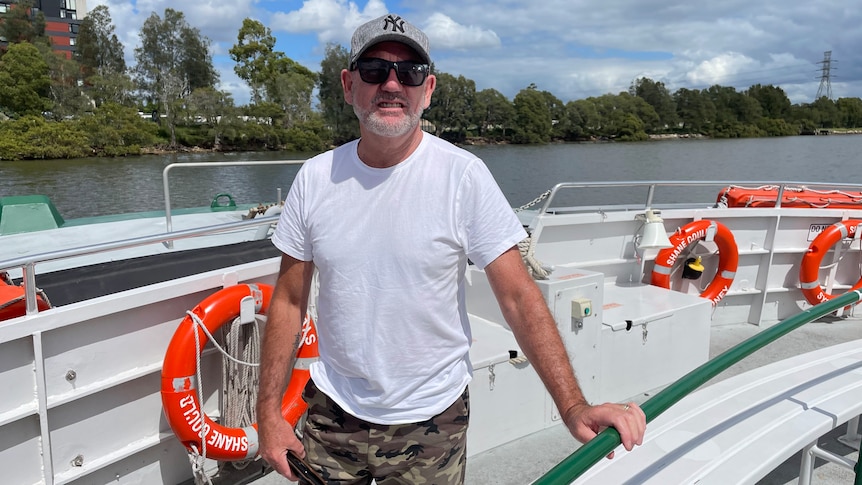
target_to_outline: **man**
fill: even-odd
[[[430,72],[429,44],[425,34],[396,15],[387,15],[360,26],[353,35],[348,68],[341,73],[345,101],[352,105],[360,123],[361,138],[306,162],[291,187],[273,242],[285,253],[270,308],[262,351],[260,392],[257,406],[261,456],[281,474],[296,480],[284,457],[288,449],[306,458],[328,483],[463,483],[469,401],[467,386],[472,372],[468,354],[471,338],[464,300],[465,272],[468,258],[486,271],[497,300],[524,353],[540,375],[574,437],[585,443],[604,427],[615,426],[627,450],[641,442],[645,426],[644,414],[634,403],[591,406],[584,400],[552,317],[537,286],[528,275],[516,245],[526,233],[483,163],[471,154],[420,130],[421,114],[429,105],[437,80]],[[319,271],[318,324],[320,359],[311,368],[312,379],[303,394],[310,407],[300,442],[280,414],[280,405],[294,361],[315,266]]]

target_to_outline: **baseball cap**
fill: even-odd
[[[430,65],[430,45],[427,37],[421,30],[395,14],[387,14],[364,24],[358,27],[351,38],[351,48],[349,60],[349,68],[353,66],[356,61],[371,47],[379,42],[392,41],[402,43],[412,48],[421,58],[423,62]]]

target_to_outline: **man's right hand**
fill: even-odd
[[[290,470],[286,455],[288,450],[292,450],[300,458],[305,458],[305,450],[295,433],[294,428],[279,415],[279,419],[261,420],[258,431],[259,441],[259,454],[276,472],[293,481],[298,481],[298,477]]]

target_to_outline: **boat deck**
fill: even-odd
[[[555,426],[468,458],[466,485],[523,485],[531,482],[571,454],[578,446],[563,426]],[[862,318],[852,317],[845,318],[825,317],[819,321],[810,323],[794,331],[730,368],[711,381],[710,385],[753,369],[801,354],[862,338]],[[711,328],[710,358],[714,357],[761,330],[756,326],[748,324],[728,324]],[[853,473],[837,465],[817,460],[813,483],[827,485],[853,483]],[[800,457],[798,453],[757,483],[761,485],[781,485],[798,483]],[[847,431],[844,427],[840,427],[821,439],[821,446],[833,452],[855,460],[858,452],[836,440]],[[293,483],[276,474],[270,473],[251,482],[256,485],[272,485]],[[634,401],[642,402],[649,398],[649,393],[633,397]]]
[[[484,484],[517,485],[529,483],[564,459],[576,449],[576,444],[562,425],[525,437],[469,459],[466,483],[476,485]],[[862,319],[854,318],[838,319],[827,317],[817,322],[813,322],[785,336],[727,370],[711,381],[709,385],[753,369],[797,355],[853,340],[862,338]],[[714,357],[759,331],[758,327],[748,324],[733,324],[713,327],[711,331],[710,358]],[[798,483],[800,460],[798,453],[757,483],[765,485],[793,484]],[[839,466],[818,460],[813,483],[818,484],[840,484],[853,482],[853,473]],[[857,452],[837,441],[837,437],[844,434],[845,428],[840,426],[821,441],[824,447],[855,460]],[[633,397],[634,401],[643,402],[651,396],[645,394]]]

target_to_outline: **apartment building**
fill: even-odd
[[[46,19],[45,32],[50,39],[54,50],[64,54],[70,59],[75,49],[75,44],[80,24],[87,11],[86,6],[86,0],[34,0],[34,13],[41,11]],[[0,0],[0,15],[8,12],[10,8],[14,8],[15,4],[7,0]]]

